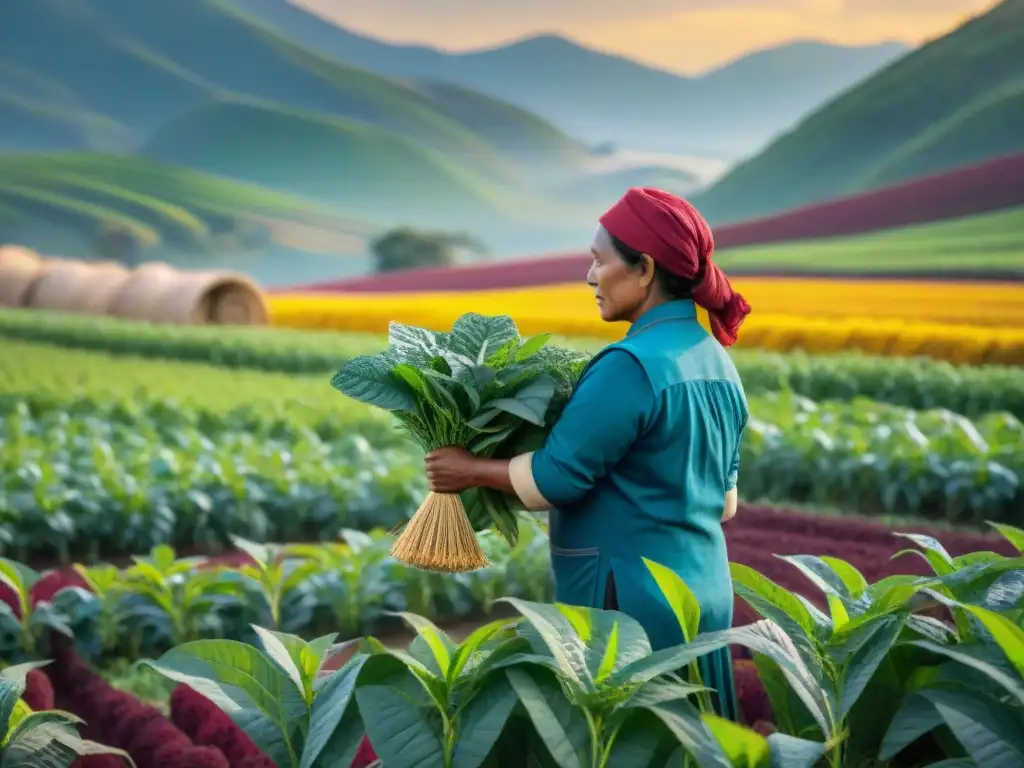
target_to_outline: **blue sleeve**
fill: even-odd
[[[736,437],[736,443],[726,480],[726,492],[731,491],[737,487],[738,479],[738,473],[740,461],[740,453],[743,434],[748,420],[748,415],[745,406],[742,415],[742,420],[738,427]]]
[[[577,388],[542,448],[533,455],[531,465],[534,481],[540,493],[554,506],[576,503],[624,456],[646,427],[654,408],[655,399],[653,389],[643,367],[630,353],[620,349],[611,349],[593,362],[581,378]]]

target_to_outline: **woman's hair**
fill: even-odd
[[[668,299],[673,300],[690,299],[694,289],[703,281],[705,264],[701,262],[697,275],[692,278],[683,278],[664,269],[655,262],[654,267],[654,278],[663,295]],[[631,268],[640,267],[644,261],[644,255],[642,251],[636,250],[609,233],[613,245],[622,260]]]

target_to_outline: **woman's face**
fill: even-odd
[[[628,265],[617,252],[609,234],[604,228],[599,226],[591,247],[593,261],[587,276],[588,285],[593,288],[601,317],[605,322],[632,321],[641,314],[650,297],[653,278],[653,261],[646,256],[644,263],[635,267]]]

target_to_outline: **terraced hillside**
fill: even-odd
[[[228,252],[261,245],[268,240],[288,245],[297,230],[320,232],[338,241],[348,238],[360,242],[377,229],[375,223],[343,213],[338,209],[303,198],[139,158],[72,153],[60,155],[0,155],[0,242],[29,242],[40,227],[77,239],[86,249],[106,227],[128,230],[143,249],[165,246],[179,252]]]
[[[822,108],[752,159],[738,165],[695,201],[714,222],[738,221],[782,210],[1024,150],[1024,0],[1004,0],[991,11],[915,51]]]

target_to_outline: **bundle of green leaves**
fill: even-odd
[[[378,354],[355,357],[346,362],[331,380],[332,387],[359,401],[391,412],[411,438],[427,452],[449,446],[460,446],[479,456],[506,458],[538,448],[567,403],[589,359],[585,353],[552,345],[548,333],[523,340],[512,318],[468,313],[458,318],[448,333],[392,322],[389,326],[389,348]],[[490,489],[471,489],[460,495],[475,531],[492,526],[514,546],[518,536],[517,513],[520,509],[517,499]]]

